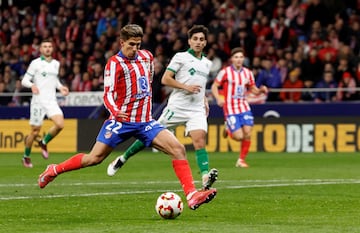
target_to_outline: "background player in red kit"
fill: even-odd
[[[170,131],[166,129],[151,117],[152,105],[151,81],[154,70],[153,56],[148,50],[140,50],[140,47],[143,35],[143,29],[139,26],[134,24],[130,24],[123,27],[120,32],[120,38],[121,50],[107,61],[104,72],[104,105],[110,113],[110,117],[104,123],[97,137],[96,142],[89,154],[80,153],[59,164],[51,164],[46,169],[39,177],[38,182],[39,187],[43,188],[57,176],[62,173],[99,164],[109,155],[116,146],[133,136],[141,141],[144,145],[153,147],[171,156],[173,168],[181,184],[187,198],[188,206],[192,209],[196,209],[202,204],[211,201],[216,195],[216,189],[197,191],[195,187],[191,169],[186,158],[185,148]]]
[[[253,72],[249,69],[242,66],[245,58],[244,52],[242,48],[234,48],[231,52],[231,65],[224,68],[217,75],[211,88],[213,94],[216,99],[218,105],[223,108],[226,121],[227,132],[229,133],[231,138],[237,141],[241,141],[241,145],[239,158],[236,163],[236,167],[248,167],[248,164],[244,161],[247,155],[250,147],[251,132],[254,124],[254,120],[249,103],[247,102],[245,94],[249,91],[256,95],[269,92],[266,86],[256,87]],[[219,91],[220,86],[224,92],[224,98],[220,98]]]

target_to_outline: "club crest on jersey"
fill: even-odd
[[[104,137],[107,139],[111,138],[112,134],[112,132],[110,131],[106,131]]]
[[[191,74],[189,75],[194,75],[196,72],[197,71],[193,68],[192,68],[187,71]]]

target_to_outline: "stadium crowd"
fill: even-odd
[[[227,64],[231,48],[242,47],[246,53],[245,65],[253,70],[257,85],[267,85],[270,89],[279,88],[337,88],[332,92],[275,92],[267,97],[267,101],[282,101],[289,102],[308,101],[323,102],[359,100],[360,96],[356,88],[360,86],[360,1],[340,0],[323,1],[319,0],[198,0],[194,1],[186,0],[155,1],[149,0],[31,0],[31,6],[24,0],[2,0],[0,11],[0,106],[17,106],[29,103],[29,99],[16,94],[30,91],[21,87],[21,80],[31,60],[39,55],[38,48],[41,38],[52,38],[55,45],[54,57],[61,62],[60,75],[61,82],[67,85],[71,91],[102,91],[104,65],[109,57],[118,52],[119,38],[119,29],[130,22],[142,25],[145,34],[142,47],[153,52],[155,57],[154,102],[162,103],[168,91],[161,86],[160,78],[170,58],[177,52],[185,50],[188,46],[186,31],[195,24],[202,24],[208,27],[210,33],[207,39],[206,54],[213,62],[208,85],[209,88],[218,71]],[[1,93],[13,93],[2,97]]]

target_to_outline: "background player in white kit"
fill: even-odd
[[[203,50],[207,42],[208,29],[202,25],[194,25],[188,32],[188,43],[190,48],[184,52],[179,52],[174,55],[162,77],[162,84],[174,88],[168,100],[168,104],[164,109],[158,121],[169,129],[173,129],[179,125],[185,125],[186,129],[185,134],[191,136],[196,155],[196,159],[202,178],[203,189],[209,189],[216,180],[218,171],[214,168],[209,171],[209,163],[208,154],[205,148],[206,144],[206,137],[208,125],[207,118],[209,110],[209,106],[205,95],[206,85],[212,62],[204,56]],[[108,167],[108,175],[113,176],[122,165],[133,155],[145,148],[144,144],[137,140],[129,147],[123,155],[117,157]]]
[[[48,158],[47,143],[57,135],[64,128],[64,120],[63,113],[57,102],[56,95],[56,90],[59,90],[61,94],[65,96],[69,94],[69,89],[61,84],[58,77],[60,65],[59,61],[52,58],[53,46],[51,39],[46,39],[41,42],[39,50],[40,52],[40,56],[31,62],[22,80],[22,84],[24,87],[31,88],[32,94],[32,98],[30,106],[30,121],[31,131],[25,140],[25,149],[22,161],[24,166],[29,168],[33,167],[30,157],[33,142],[39,134],[45,115],[53,121],[54,125],[50,128],[48,132],[38,143],[42,150],[42,156],[46,159]]]

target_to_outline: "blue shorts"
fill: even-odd
[[[115,120],[109,120],[111,119],[105,121],[100,130],[97,137],[97,141],[101,142],[113,148],[114,148],[119,144],[123,142],[132,137],[140,140],[146,147],[150,146],[152,142],[159,132],[166,128],[157,122],[158,121],[153,120],[149,122],[143,123],[137,123],[119,122]]]
[[[241,128],[245,125],[252,126],[254,125],[254,118],[251,111],[248,111],[240,114],[228,115],[226,119],[226,122],[227,126],[231,133]]]

